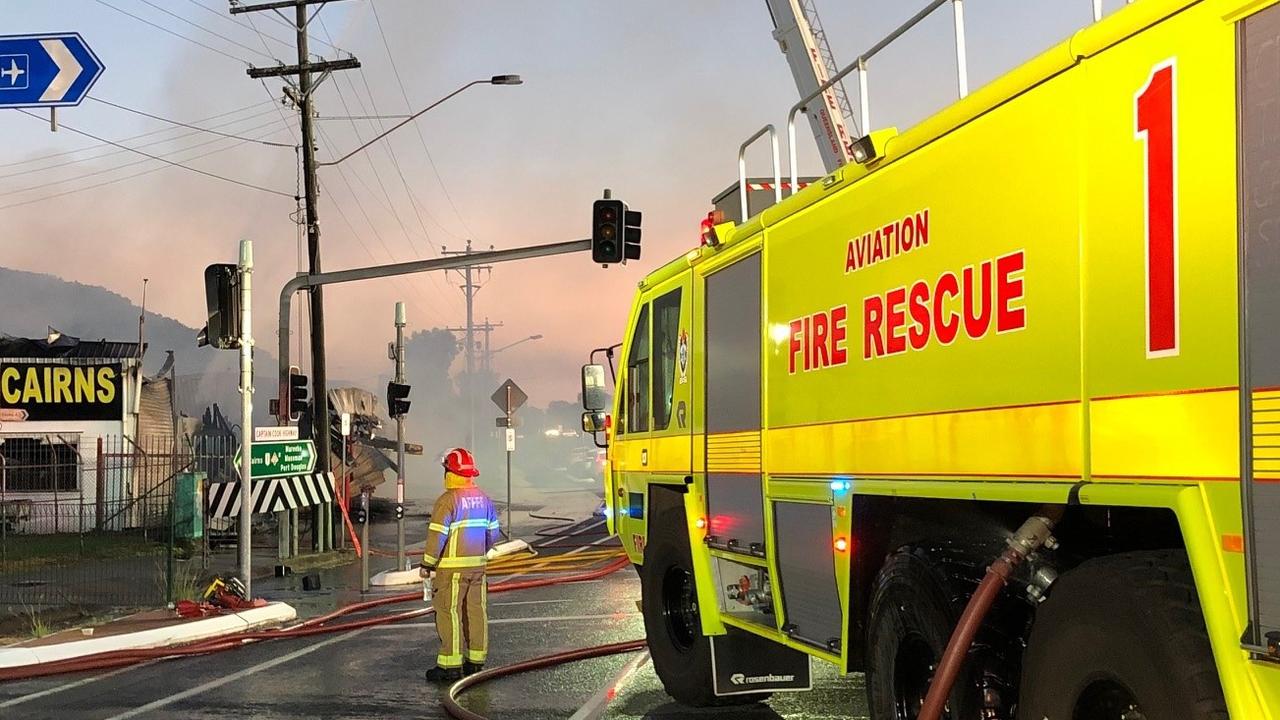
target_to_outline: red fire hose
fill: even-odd
[[[648,645],[644,639],[634,640],[555,653],[479,672],[463,679],[454,684],[444,696],[441,701],[447,713],[458,720],[489,720],[486,716],[480,715],[461,706],[456,699],[460,694],[473,686],[492,680],[520,673],[546,668],[564,663],[642,650]]]
[[[237,648],[245,644],[258,641],[304,637],[320,634],[346,631],[420,617],[434,612],[428,607],[390,615],[383,615],[330,624],[334,620],[343,616],[387,605],[408,602],[422,602],[422,592],[411,592],[349,605],[322,616],[310,619],[288,628],[273,630],[248,631],[174,648],[155,648],[114,651],[29,666],[0,668],[0,681],[21,680],[72,672],[108,669],[136,664],[150,660],[201,655]],[[492,594],[597,579],[630,565],[625,557],[597,569],[557,577],[499,583],[488,589]]]
[[[948,642],[930,686],[917,720],[940,720],[952,688],[975,637],[985,617],[1014,570],[1026,557],[1037,550],[1047,541],[1054,526],[1062,518],[1063,510],[1062,506],[1047,506],[1024,523],[1009,541],[1008,546],[991,565],[963,612]]]

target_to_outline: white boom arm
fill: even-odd
[[[775,28],[773,35],[787,59],[801,98],[810,95],[829,79],[836,70],[836,66],[812,0],[766,0]],[[852,160],[851,146],[856,138],[851,137],[846,125],[846,118],[852,119],[852,113],[842,85],[838,83],[822,94],[822,103],[814,102],[804,110],[809,119],[826,172],[830,172]]]

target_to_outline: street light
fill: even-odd
[[[544,337],[540,334],[532,335],[494,350],[490,351],[490,355],[496,354],[502,351],[526,342],[531,341],[539,340]]]
[[[493,76],[486,80],[477,80],[467,83],[440,99],[406,118],[362,145],[336,160],[317,163],[318,166],[329,166],[338,164],[357,154],[388,135],[474,85],[486,84],[495,85],[519,85],[523,83],[521,76],[516,74],[503,74]]]

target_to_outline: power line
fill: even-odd
[[[217,137],[209,140],[165,153],[165,154],[152,157],[146,157],[122,164],[100,169],[63,179],[47,181],[36,185],[0,192],[0,197],[32,191],[52,186],[96,176],[149,162],[153,159],[168,158],[184,152],[222,141],[226,138]],[[247,130],[248,131],[259,130],[277,124],[279,120],[272,120],[266,123]],[[251,138],[239,138],[245,142],[253,142]]]
[[[264,36],[292,50],[293,46],[289,41],[279,39],[269,33],[265,34],[251,26],[252,20],[249,25],[240,22],[235,19],[196,0],[186,0],[191,4],[218,18],[236,25],[244,29],[257,33],[260,37]],[[270,55],[270,49],[266,47],[264,42],[264,47]]]
[[[412,235],[397,211],[376,164],[371,156],[366,156],[380,188],[396,221],[408,241],[413,253],[420,257],[427,256],[418,247]],[[429,248],[433,248],[433,243],[415,203],[411,190],[388,141],[384,138],[381,142],[399,177],[423,232],[424,238]],[[428,280],[436,294],[447,302],[447,297],[436,276],[430,275]],[[356,87],[350,76],[346,76],[352,94],[361,111],[364,112],[364,104]],[[378,113],[375,101],[370,90],[366,73],[361,69],[360,74],[365,86],[374,114]],[[350,110],[339,84],[335,82],[335,89],[346,114],[350,114]],[[327,37],[331,37],[323,18],[320,18],[320,27]],[[351,126],[358,139],[363,140],[362,135],[353,121]],[[358,172],[355,176],[360,179]]]
[[[114,149],[107,152],[84,158],[72,159],[38,168],[14,170],[4,174],[0,174],[0,180],[19,176],[28,176],[74,165],[102,160],[112,156],[130,152],[123,149]],[[193,131],[170,138],[164,138],[130,147],[138,149],[176,142],[200,134]],[[263,125],[258,125],[243,132],[256,130],[276,124],[280,120],[274,120]],[[265,113],[260,114],[233,121],[235,123],[251,120]],[[166,156],[197,146],[190,146],[165,153]],[[248,141],[254,141],[250,138],[238,138]],[[116,167],[125,167],[135,163]],[[144,159],[139,162],[148,161]]]
[[[113,10],[166,33],[246,65],[251,64],[241,58],[195,39],[177,32],[113,5],[103,0],[94,0],[98,3]]]
[[[34,163],[40,161],[90,151],[109,145],[105,143],[98,143],[81,148],[57,152],[23,160],[0,164],[0,168],[4,168]],[[275,99],[271,99],[196,120],[195,122],[206,122],[246,111],[268,103],[275,103]],[[159,128],[122,139],[118,142],[127,142],[173,131],[173,128]],[[260,113],[226,123],[219,124],[212,127],[219,127],[260,116]],[[114,151],[97,157],[103,157],[120,151]],[[175,140],[186,135],[181,135],[171,139]],[[170,140],[161,140],[160,142],[167,142]]]
[[[145,117],[178,126],[206,133],[234,139],[246,140],[268,146],[287,148],[294,148],[291,144],[268,141],[240,136],[211,129],[167,118],[92,96],[87,97],[91,100],[115,108]]]
[[[149,0],[137,0],[140,2],[165,14],[175,18],[202,31],[219,38],[231,44],[253,53],[261,55],[257,50],[223,34],[209,29],[198,23],[160,6]],[[274,59],[269,53],[264,56]]]
[[[245,182],[193,167],[142,151],[92,134],[61,123],[60,127],[72,132],[100,142],[108,144],[178,167],[221,181],[280,196],[292,198],[292,194]],[[20,109],[21,113],[45,123],[47,119],[26,110]]]
[[[460,213],[447,186],[444,182],[426,142],[420,125],[416,121],[413,125],[429,164],[455,216],[464,229],[472,238],[475,234]],[[370,4],[378,31],[387,54],[396,80],[407,108],[412,113],[412,107],[404,83],[400,74],[377,11],[377,0],[370,0]],[[457,238],[455,234],[445,229],[445,232]],[[437,225],[444,229],[437,220]]]
[[[163,170],[168,169],[167,166],[146,169],[139,172],[86,186],[72,189],[37,198],[21,201],[0,206],[0,210],[4,210],[33,204],[74,194],[111,185]],[[235,144],[222,148],[215,149],[199,155],[187,158],[187,162],[236,148],[247,143],[243,141],[239,141]]]

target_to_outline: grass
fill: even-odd
[[[174,564],[173,589],[173,602],[188,600],[195,601],[200,599],[204,588],[201,582],[201,571],[197,566],[188,561],[175,560]],[[163,582],[163,571],[160,575]]]
[[[5,565],[59,564],[64,562],[88,559],[110,559],[164,554],[167,544],[146,539],[133,533],[113,532],[90,532],[82,535],[69,533],[41,535],[8,535],[3,540]]]
[[[48,635],[52,632],[50,627],[46,622],[42,614],[33,607],[28,606],[23,609],[27,617],[27,623],[31,638],[42,638]]]

